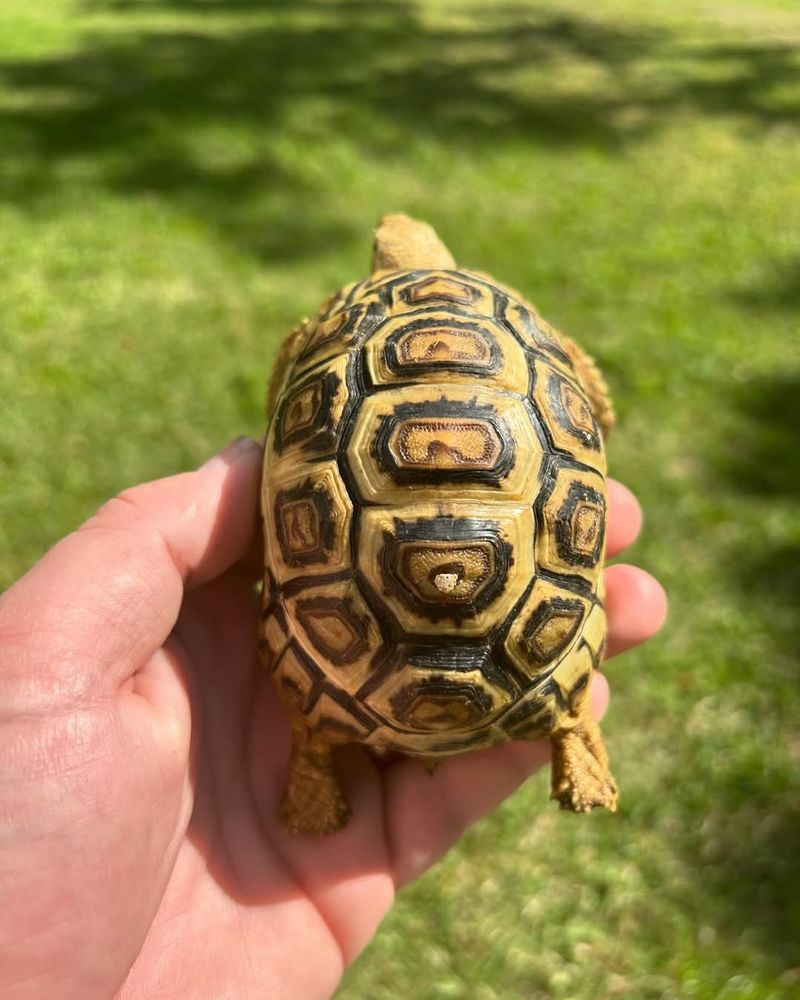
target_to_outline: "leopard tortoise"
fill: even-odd
[[[603,438],[615,420],[606,387],[594,363],[574,342],[549,327],[520,295],[480,273],[460,270],[431,227],[402,215],[385,217],[376,233],[372,275],[331,295],[317,317],[294,328],[282,345],[271,380],[262,495],[266,565],[259,651],[293,717],[293,746],[281,819],[291,833],[327,833],[347,823],[349,808],[336,775],[331,749],[338,744],[356,741],[381,751],[397,751],[429,761],[504,741],[551,737],[552,795],[565,808],[581,812],[599,805],[615,810],[617,793],[598,726],[589,712],[590,676],[602,657],[606,631],[601,573],[607,511]]]

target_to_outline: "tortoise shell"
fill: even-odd
[[[575,725],[606,635],[600,580],[607,510],[603,440],[589,401],[564,344],[521,297],[482,275],[460,270],[383,271],[339,291],[298,334],[267,439],[262,500],[266,541],[265,606],[260,650],[284,698],[312,730],[332,742],[355,741],[429,758],[512,739],[541,737]]]

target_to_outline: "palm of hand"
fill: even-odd
[[[343,753],[342,776],[355,815],[346,828],[329,838],[289,838],[275,822],[289,755],[289,723],[255,657],[258,607],[252,577],[241,562],[252,549],[261,450],[253,442],[214,459],[197,472],[137,487],[63,541],[0,599],[0,813],[14,818],[0,849],[0,885],[6,902],[0,918],[0,992],[11,998],[90,998],[160,996],[175,998],[273,996],[330,997],[344,966],[369,940],[399,885],[425,870],[473,821],[502,799],[549,756],[543,744],[512,744],[448,760],[429,778],[416,761],[402,760],[378,768],[358,747]],[[663,593],[653,579],[633,567],[616,566],[606,573],[611,652],[636,644],[657,630],[664,615]],[[611,504],[610,552],[632,542],[638,529],[638,509],[629,493]],[[592,690],[598,715],[608,699],[603,679]]]
[[[448,761],[432,778],[425,775],[419,762],[401,761],[380,769],[357,749],[343,753],[343,775],[355,814],[346,829],[332,837],[311,839],[286,836],[275,819],[285,779],[290,746],[290,730],[269,678],[259,668],[254,652],[258,609],[252,588],[241,574],[231,571],[218,580],[189,594],[163,655],[173,665],[148,692],[157,701],[178,703],[187,687],[195,731],[191,781],[183,784],[180,816],[192,813],[155,921],[122,996],[138,996],[163,990],[169,994],[223,996],[225,983],[237,982],[237,996],[246,996],[248,986],[256,994],[267,978],[275,978],[295,997],[330,996],[344,968],[369,939],[393,900],[395,886],[424,869],[452,843],[468,823],[504,797],[548,756],[542,745],[513,745],[469,757],[467,771],[462,760]]]
[[[340,852],[338,872],[326,870],[322,859],[334,860],[325,843],[306,846],[307,858],[299,857],[273,820],[289,749],[289,730],[272,690],[255,657],[257,599],[244,574],[233,570],[186,596],[174,633],[156,656],[147,693],[153,703],[174,706],[186,748],[192,729],[191,752],[184,757],[186,771],[166,794],[181,798],[174,834],[177,852],[162,900],[143,949],[120,996],[136,997],[153,993],[191,997],[260,994],[266,981],[280,982],[292,996],[329,996],[341,974],[343,959],[337,937],[337,907],[346,901],[348,876],[356,867],[351,851]],[[391,899],[391,881],[380,871],[373,879],[377,905],[387,907]],[[322,908],[331,892],[335,895],[329,926]],[[376,837],[366,850],[374,854],[379,840],[379,830]],[[373,808],[369,818],[372,823],[381,814]]]

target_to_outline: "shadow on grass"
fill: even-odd
[[[745,941],[771,957],[780,972],[796,967],[800,962],[800,873],[796,863],[797,831],[800,820],[800,795],[795,781],[790,780],[780,766],[771,766],[771,747],[765,746],[762,754],[753,754],[753,760],[741,760],[722,775],[714,775],[713,787],[707,790],[713,797],[713,806],[706,802],[701,814],[705,813],[701,839],[689,847],[691,862],[697,873],[698,923],[713,926],[718,934],[732,941]]]
[[[736,291],[733,296],[734,300],[749,309],[758,310],[800,312],[800,257],[789,260],[779,260],[773,261],[761,284]]]
[[[729,385],[727,404],[734,417],[725,443],[707,466],[716,483],[744,497],[760,498],[775,505],[775,511],[783,516],[772,531],[767,523],[761,537],[746,551],[737,550],[729,554],[731,577],[737,584],[748,609],[757,604],[776,641],[797,660],[798,654],[793,618],[800,601],[800,464],[797,460],[798,429],[800,425],[800,370]],[[788,285],[777,289],[772,303],[783,301]]]
[[[704,836],[694,844],[689,834],[685,846],[698,879],[698,891],[707,897],[702,906],[703,919],[715,920],[720,933],[746,936],[786,969],[800,965],[800,871],[796,862],[797,832],[800,821],[800,788],[794,770],[800,737],[797,725],[797,683],[800,671],[797,637],[797,609],[800,604],[800,466],[796,458],[800,409],[800,372],[786,372],[729,385],[725,404],[731,416],[725,440],[707,464],[708,490],[728,492],[742,505],[757,502],[767,512],[761,531],[722,549],[719,557],[730,582],[734,610],[738,604],[743,619],[764,632],[766,654],[762,662],[746,662],[731,649],[730,684],[720,690],[714,711],[735,714],[738,740],[729,735],[716,744],[716,717],[710,714],[703,734],[691,738],[682,751],[686,773],[678,779],[700,815],[706,814]],[[766,288],[757,306],[780,305],[786,296],[780,282],[768,299]],[[697,788],[697,774],[705,771],[709,778],[705,788]]]
[[[796,124],[800,115],[800,94],[789,97],[796,51],[786,44],[721,44],[536,8],[520,3],[460,8],[447,23],[429,19],[421,2],[336,0],[298,5],[285,0],[94,0],[88,11],[115,15],[118,29],[94,31],[75,52],[48,58],[0,63],[0,85],[17,97],[0,112],[0,196],[27,208],[58,195],[59,185],[94,186],[164,198],[208,222],[249,252],[268,259],[315,255],[332,240],[349,236],[347,205],[336,205],[326,184],[328,148],[344,134],[366,160],[403,157],[410,141],[425,139],[448,155],[469,155],[486,144],[589,145],[617,150],[688,113],[731,116],[753,127]]]
[[[726,442],[724,451],[715,458],[713,470],[727,485],[737,491],[764,497],[790,500],[800,504],[800,463],[795,459],[800,425],[800,371],[730,384],[727,403],[735,416],[735,429]]]
[[[738,546],[723,554],[745,614],[749,617],[755,609],[768,630],[774,645],[793,665],[793,677],[777,676],[771,664],[754,665],[754,676],[762,675],[764,685],[774,684],[788,696],[793,697],[800,663],[796,631],[796,610],[800,604],[800,464],[797,460],[798,429],[800,425],[800,371],[783,373],[729,385],[726,403],[732,417],[725,440],[707,464],[711,489],[721,488],[742,498],[743,503],[758,499],[774,509],[774,517],[766,517],[760,536],[751,538],[748,546]]]

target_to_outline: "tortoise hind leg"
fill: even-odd
[[[597,721],[591,717],[588,699],[579,722],[574,728],[557,732],[551,736],[552,756],[552,784],[551,797],[558,800],[562,808],[578,812],[586,812],[597,806],[603,806],[612,812],[616,811],[618,796],[616,783],[609,769],[608,757]]]
[[[312,733],[299,716],[292,716],[292,732],[293,738],[287,785],[280,807],[280,815],[283,826],[289,833],[319,835],[335,832],[346,824],[350,816],[350,808],[335,772],[331,744],[321,737]]]
[[[593,412],[604,438],[607,438],[615,423],[615,414],[606,383],[599,369],[592,358],[587,354],[573,341],[564,335],[559,334],[560,342],[572,361],[590,404]]]

